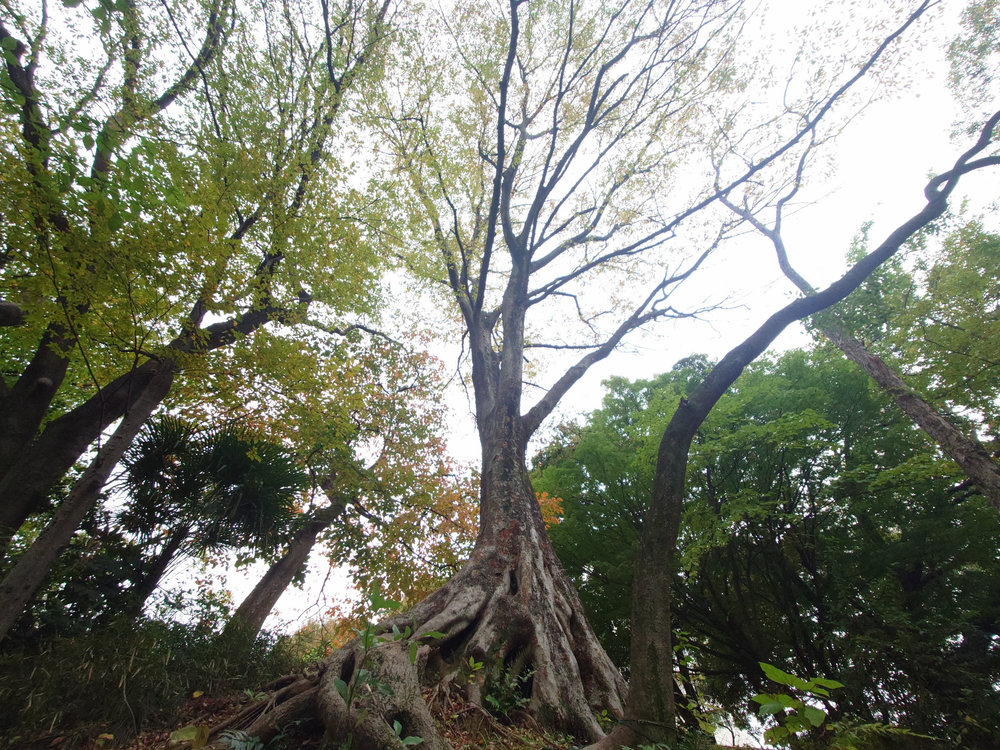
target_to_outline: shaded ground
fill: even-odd
[[[191,747],[191,742],[172,743],[169,734],[184,727],[195,725],[215,728],[226,726],[255,702],[267,699],[263,693],[255,695],[245,693],[220,697],[199,694],[188,699],[170,725],[147,730],[123,743],[106,734],[82,738],[70,732],[39,735],[12,746],[11,750],[34,750],[44,748],[75,748],[85,750],[181,750]],[[513,711],[509,717],[496,717],[472,703],[453,701],[436,709],[435,718],[439,730],[455,750],[571,750],[575,745],[571,739],[543,731],[526,712]],[[291,727],[268,744],[268,750],[310,750],[321,747],[323,727],[317,722],[308,722]],[[720,750],[740,750],[717,745]]]

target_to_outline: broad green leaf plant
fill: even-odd
[[[767,728],[764,737],[768,742],[787,747],[799,735],[822,726],[827,720],[827,711],[818,707],[816,703],[825,703],[830,697],[830,691],[844,687],[843,683],[834,680],[816,677],[803,679],[761,661],[760,666],[764,673],[771,681],[788,688],[791,693],[763,693],[752,696],[752,700],[759,704],[758,714],[762,719],[775,721],[778,725]]]

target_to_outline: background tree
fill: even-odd
[[[936,409],[880,357],[838,320],[836,311],[812,318],[813,328],[840,349],[846,357],[859,366],[892,396],[897,406],[922,429],[935,439],[943,451],[959,464],[972,481],[976,482],[1000,512],[1000,467],[974,434],[959,430],[947,409]],[[739,207],[727,198],[722,199],[727,206],[771,241],[783,273],[804,295],[815,294],[815,288],[790,265],[787,251],[781,234],[782,212],[799,189],[806,152],[793,185],[769,207],[767,198],[752,207],[746,198]],[[757,216],[769,209],[774,213],[773,226],[765,225]],[[857,248],[856,256],[860,257],[864,250]]]
[[[169,430],[150,456],[132,467],[152,469],[151,475],[133,482],[140,505],[125,498],[124,512],[112,512],[104,529],[87,521],[87,543],[73,544],[72,554],[53,575],[29,612],[49,622],[67,606],[87,626],[98,613],[81,610],[82,602],[63,602],[62,591],[79,592],[78,600],[97,590],[121,590],[143,575],[150,563],[135,546],[143,544],[142,528],[156,538],[170,535],[161,522],[178,526],[174,544],[182,543],[184,530],[209,529],[213,538],[234,521],[225,513],[221,518],[204,498],[225,500],[263,466],[253,462],[253,443],[245,443],[230,460],[221,461],[204,436],[230,433],[228,426],[239,425],[248,436],[268,435],[269,451],[308,470],[316,490],[297,499],[293,516],[261,546],[246,548],[235,558],[241,565],[262,556],[273,566],[237,610],[245,631],[258,629],[290,583],[302,580],[305,564],[319,541],[334,565],[361,560],[373,577],[389,575],[408,584],[412,596],[416,568],[455,563],[454,535],[431,533],[424,521],[436,513],[439,525],[448,526],[464,506],[465,495],[456,489],[443,465],[442,422],[437,367],[423,354],[409,352],[393,342],[365,341],[358,332],[317,333],[313,326],[301,326],[294,336],[273,336],[264,330],[247,349],[211,354],[224,360],[191,367],[207,377],[183,385],[167,397],[165,406],[182,411],[185,423],[220,426]],[[332,527],[352,528],[368,519],[391,525],[389,533],[403,544],[425,543],[425,562],[406,554],[371,554],[365,551],[393,547],[370,528],[361,536]],[[109,619],[134,616],[134,607],[123,606],[122,596],[102,596],[93,602]],[[200,500],[191,505],[166,502],[161,489]],[[130,548],[130,565],[108,565],[107,555],[118,555]],[[182,472],[174,460],[186,451],[190,460]],[[219,378],[213,372],[241,372],[241,378]],[[104,570],[101,583],[93,579],[93,570]],[[294,377],[273,366],[279,360]],[[357,546],[351,549],[340,542],[347,537]],[[155,584],[155,576],[148,578],[147,594]],[[170,559],[165,550],[159,561],[164,565]]]
[[[855,290],[879,265],[892,258],[909,239],[921,232],[946,212],[949,197],[963,175],[1000,164],[1000,156],[995,156],[995,130],[1000,122],[999,111],[988,120],[974,145],[962,154],[951,169],[931,179],[924,191],[927,201],[923,209],[898,226],[882,243],[863,256],[839,279],[820,292],[793,301],[769,317],[755,332],[727,353],[677,407],[659,443],[652,499],[645,518],[638,556],[644,572],[634,578],[630,693],[627,719],[603,745],[614,746],[633,741],[638,727],[652,739],[671,739],[675,734],[675,711],[673,697],[671,629],[663,624],[671,622],[671,584],[675,562],[690,446],[698,428],[745,367],[760,355],[788,325],[833,305]]]
[[[679,716],[687,704],[719,707],[738,721],[750,713],[749,696],[769,690],[757,663],[769,662],[797,674],[824,674],[845,683],[830,714],[862,722],[883,721],[971,745],[989,746],[995,695],[988,687],[999,665],[985,647],[995,629],[997,567],[993,547],[999,527],[982,495],[968,490],[955,466],[935,455],[933,445],[848,363],[821,349],[811,352],[796,351],[750,366],[710,414],[692,444],[676,578],[676,631],[683,635],[676,674]],[[706,359],[688,358],[657,379],[632,382],[613,378],[603,404],[583,426],[562,434],[536,458],[534,485],[564,497],[565,519],[552,533],[554,546],[578,584],[597,634],[626,657],[633,558],[654,469],[657,439],[679,402],[703,376]],[[967,694],[958,684],[982,686]]]
[[[199,434],[177,420],[166,418],[150,424],[124,458],[124,489],[130,500],[119,520],[124,530],[158,546],[141,578],[135,582],[132,605],[138,611],[152,594],[173,558],[183,549],[189,553],[227,548],[262,553],[272,552],[289,532],[295,513],[296,496],[308,487],[308,473],[277,444],[266,442],[232,424]]]

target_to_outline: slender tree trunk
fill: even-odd
[[[345,505],[341,503],[321,509],[314,514],[293,537],[284,555],[274,563],[236,610],[223,631],[223,638],[232,637],[252,641],[258,634],[264,622],[279,599],[296,575],[304,569],[311,551],[320,533],[330,526],[344,511]]]
[[[956,462],[967,476],[976,484],[996,510],[1000,513],[1000,468],[974,436],[967,436],[959,430],[945,417],[908,386],[903,379],[879,357],[867,349],[862,342],[829,326],[819,327],[820,332],[833,343],[852,361],[862,368],[892,399],[895,404],[938,444],[943,453]]]
[[[176,528],[171,532],[164,545],[130,593],[131,597],[130,605],[133,618],[139,617],[146,602],[156,589],[166,570],[178,551],[190,534],[190,526],[185,524]]]
[[[100,449],[87,471],[74,485],[68,496],[60,504],[53,518],[32,545],[23,553],[0,585],[0,641],[4,638],[11,627],[19,617],[24,607],[45,580],[52,565],[62,550],[68,545],[86,514],[94,507],[111,472],[148,418],[165,396],[172,382],[173,367],[163,368],[132,405],[113,434]]]

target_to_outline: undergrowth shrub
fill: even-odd
[[[0,722],[0,746],[30,747],[42,738],[61,733],[66,735],[60,747],[70,746],[99,733],[113,734],[117,741],[172,718],[184,701],[196,691],[215,696],[256,688],[295,669],[299,662],[286,639],[264,634],[248,646],[245,642],[225,641],[208,627],[174,622],[142,619],[114,622],[88,633],[15,644],[0,654],[0,705],[6,720]]]

